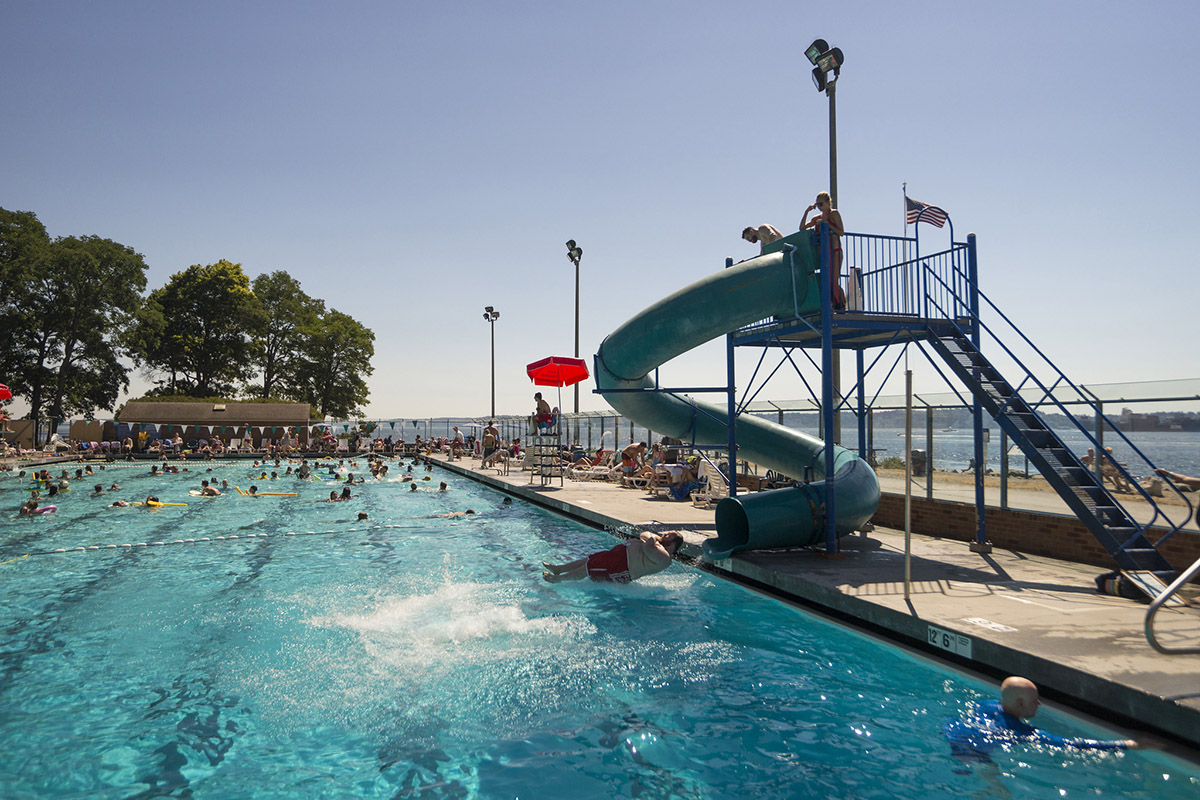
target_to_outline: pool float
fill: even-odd
[[[145,506],[157,508],[157,507],[174,506],[187,506],[187,503],[149,501],[151,502],[136,502],[132,504],[138,506]]]
[[[42,514],[53,513],[59,509],[56,505],[48,505],[37,508],[36,513]]]

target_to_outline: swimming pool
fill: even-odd
[[[630,586],[542,583],[539,563],[611,546],[612,537],[518,502],[506,508],[496,492],[450,476],[451,492],[409,492],[401,482],[362,485],[352,503],[322,503],[332,486],[271,482],[270,490],[302,492],[298,498],[187,498],[202,474],[149,477],[140,466],[111,468],[85,484],[120,482],[127,500],[154,494],[187,507],[109,509],[113,494],[89,499],[82,487],[59,500],[59,514],[0,522],[3,644],[0,654],[0,797],[187,797],[221,798],[376,797],[922,797],[956,795],[1194,797],[1200,787],[1200,769],[1159,753],[1085,753],[1019,748],[987,765],[964,766],[949,756],[940,723],[990,693],[989,686],[682,565]],[[1047,709],[1037,719],[1056,733],[1107,737],[1115,734]],[[25,487],[0,479],[0,503],[15,510]],[[221,466],[214,474],[246,488],[249,465]],[[19,557],[34,551],[140,543],[147,546]],[[481,513],[467,520],[428,517],[470,506]],[[369,525],[351,521],[361,509],[370,515]]]

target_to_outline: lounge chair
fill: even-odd
[[[712,508],[722,499],[729,495],[729,486],[727,477],[707,458],[701,458],[699,476],[702,486],[691,493],[693,505],[705,508]]]
[[[649,489],[651,482],[651,476],[633,475],[629,475],[623,474],[621,478],[621,485],[626,488]]]
[[[793,479],[774,470],[768,470],[764,477],[763,481],[760,485],[760,489],[771,489],[784,488],[793,486],[795,482]]]

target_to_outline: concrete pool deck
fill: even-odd
[[[866,627],[929,654],[991,675],[1022,674],[1037,682],[1048,697],[1061,699],[1107,721],[1166,735],[1195,749],[1200,747],[1200,655],[1162,655],[1149,646],[1144,633],[1146,603],[1097,594],[1094,581],[1101,568],[995,548],[991,554],[974,554],[966,542],[920,534],[912,535],[910,598],[904,598],[904,531],[878,527],[869,534],[844,537],[836,557],[810,549],[745,552],[718,562],[704,562],[702,567],[853,624]],[[530,473],[514,471],[507,476],[479,468],[479,461],[437,459],[446,469],[600,527],[682,531],[688,542],[681,555],[699,560],[702,540],[715,536],[714,512],[603,482],[530,483]],[[1163,644],[1181,646],[1200,643],[1200,608],[1163,609],[1157,614],[1156,633]]]

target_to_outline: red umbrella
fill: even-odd
[[[11,399],[13,396],[11,391],[7,385],[0,384],[0,400]],[[586,371],[584,376],[586,378]]]
[[[573,385],[587,379],[590,376],[584,359],[556,356],[551,356],[527,365],[527,374],[535,385],[563,387]]]
[[[589,378],[589,374],[585,361],[577,358],[556,356],[551,356],[527,365],[527,374],[535,385],[559,387],[559,405],[561,409],[561,387],[570,386]]]

